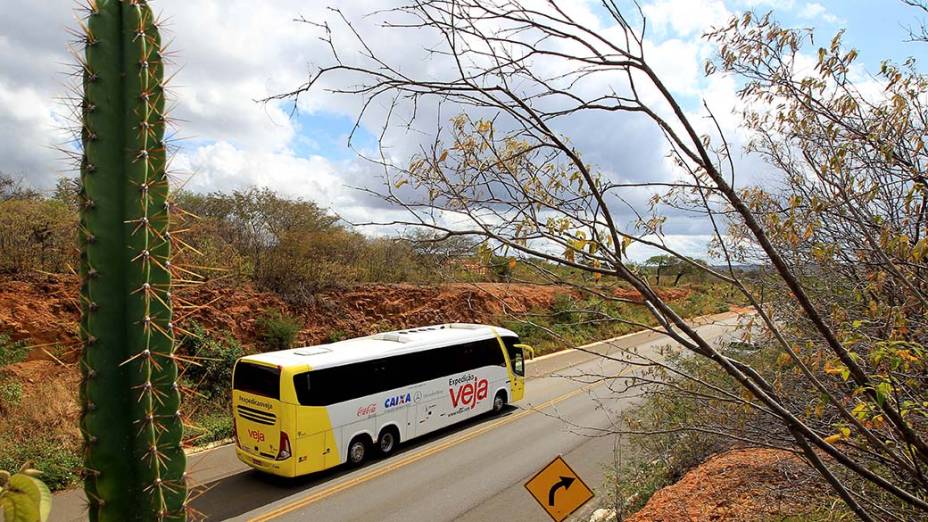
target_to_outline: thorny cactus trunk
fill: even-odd
[[[83,77],[82,126],[82,207],[80,215],[82,330],[83,342],[81,399],[83,408],[81,426],[85,441],[85,486],[91,520],[110,521],[151,520],[184,520],[186,507],[185,458],[181,445],[183,425],[180,415],[172,319],[168,182],[165,171],[163,71],[161,41],[152,13],[145,0],[90,0]]]

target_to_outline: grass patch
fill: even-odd
[[[53,489],[61,489],[72,485],[79,480],[79,470],[82,464],[80,449],[80,433],[72,420],[75,416],[72,391],[67,383],[57,380],[49,382],[38,394],[35,390],[27,393],[20,389],[18,400],[5,405],[0,420],[0,469],[14,470],[29,461],[33,467],[43,472],[42,480]]]

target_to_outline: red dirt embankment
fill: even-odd
[[[344,289],[327,290],[318,294],[312,304],[301,307],[290,306],[275,294],[256,290],[250,283],[236,287],[204,285],[184,288],[176,292],[175,313],[181,320],[197,320],[209,330],[229,333],[247,346],[253,346],[256,338],[256,319],[269,311],[280,311],[302,319],[303,325],[298,341],[305,344],[319,343],[334,335],[349,337],[387,330],[447,322],[490,322],[507,312],[516,314],[550,307],[558,294],[571,293],[569,289],[541,285],[483,283],[428,286],[406,284],[366,284]],[[76,360],[79,337],[78,277],[73,276],[36,275],[18,280],[0,279],[0,332],[34,346],[30,359],[49,359],[45,351],[56,351],[59,357],[69,362]],[[51,350],[56,344],[66,350]]]
[[[768,520],[774,517],[799,516],[807,514],[811,506],[818,505],[812,500],[822,495],[820,480],[802,480],[808,478],[811,470],[796,456],[786,451],[754,448],[733,450],[712,456],[707,461],[686,473],[679,481],[656,492],[642,510],[625,520],[629,522],[684,522],[734,520],[741,521]]]
[[[280,311],[302,319],[304,325],[297,342],[308,344],[323,342],[332,336],[349,337],[369,334],[381,331],[448,322],[492,322],[507,313],[519,314],[534,309],[548,309],[559,294],[576,294],[570,288],[544,285],[493,283],[459,284],[436,285],[390,284],[364,284],[342,289],[330,289],[317,294],[312,304],[300,307],[288,305],[276,294],[255,289],[251,284],[232,286],[204,285],[181,288],[175,292],[175,313],[181,325],[187,320],[198,321],[211,331],[227,332],[247,346],[254,346],[256,335],[256,319],[269,311]],[[34,346],[30,359],[49,359],[48,352],[56,345],[65,348],[64,352],[57,350],[58,356],[69,362],[75,361],[79,340],[79,282],[77,276],[34,275],[16,280],[0,278],[0,332]],[[686,297],[690,291],[684,288],[658,289],[660,296],[670,300]],[[635,302],[641,302],[641,295],[632,289],[615,288],[613,295]]]

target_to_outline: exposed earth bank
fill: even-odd
[[[625,521],[634,522],[755,521],[781,520],[790,517],[801,520],[809,515],[810,506],[821,506],[824,493],[819,479],[813,480],[813,472],[796,455],[781,450],[750,448],[733,450],[714,455],[685,474],[679,481],[656,492],[642,509]]]
[[[546,285],[491,283],[428,285],[398,284],[362,284],[347,288],[324,290],[305,306],[290,305],[275,294],[258,290],[248,283],[233,286],[203,285],[182,287],[176,291],[175,315],[183,321],[197,320],[209,331],[229,334],[248,348],[254,347],[257,335],[255,319],[270,311],[279,311],[301,319],[303,326],[297,341],[307,345],[390,330],[449,322],[493,322],[508,313],[517,314],[550,308],[559,294],[574,294],[573,289]],[[16,279],[0,279],[0,333],[9,334],[14,341],[23,340],[34,347],[29,359],[51,359],[52,354],[66,362],[74,362],[77,358],[79,343],[79,282],[76,276],[35,275]],[[689,296],[689,289],[674,288],[658,291],[668,300]],[[619,288],[613,292],[616,297],[639,302],[640,296],[636,291]]]

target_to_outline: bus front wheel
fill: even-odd
[[[369,444],[365,437],[357,437],[351,441],[348,450],[348,463],[353,466],[358,466],[363,463],[367,456]]]
[[[505,392],[501,391],[495,395],[493,403],[493,413],[500,413],[506,405],[506,396]]]

